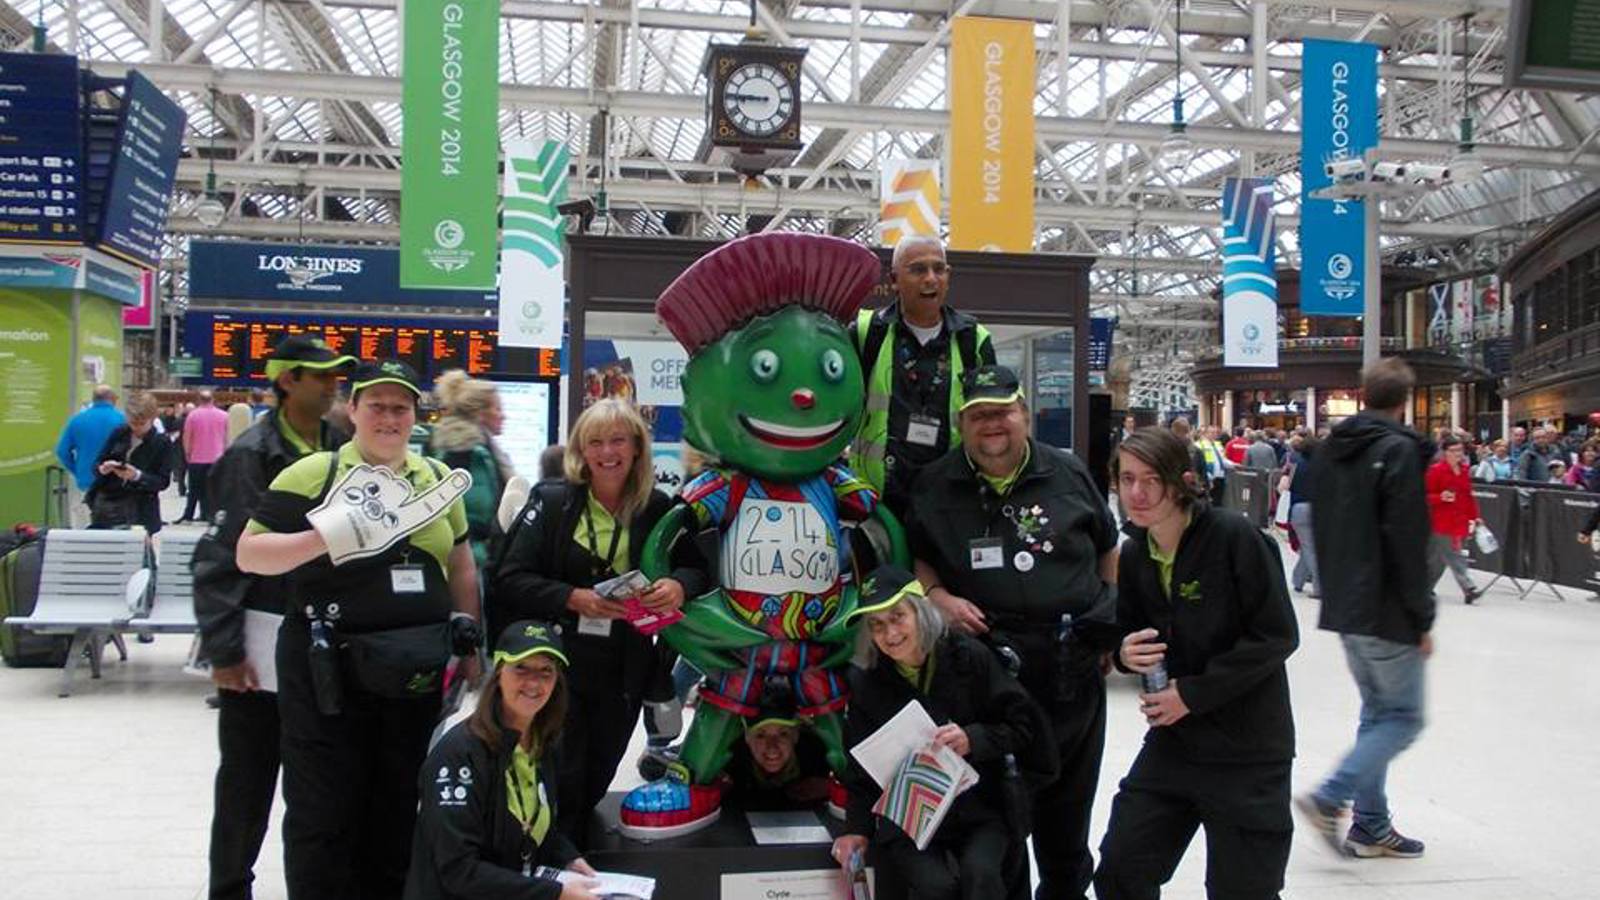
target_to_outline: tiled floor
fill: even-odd
[[[1600,855],[1595,852],[1595,810],[1600,808],[1600,694],[1589,684],[1600,641],[1600,608],[1571,591],[1563,603],[1541,590],[1525,601],[1504,581],[1478,607],[1463,607],[1453,585],[1445,587],[1430,678],[1429,727],[1391,772],[1391,796],[1401,829],[1429,843],[1423,860],[1341,861],[1303,829],[1296,836],[1285,897],[1294,900],[1488,900],[1592,900],[1600,895]],[[188,639],[162,636],[153,646],[130,643],[130,662],[108,663],[103,681],[80,679],[74,697],[57,699],[55,671],[0,669],[0,865],[0,900],[52,900],[56,898],[190,898],[204,896],[211,783],[216,763],[215,714],[202,704],[207,684],[179,672]],[[1355,728],[1356,696],[1334,636],[1314,630],[1317,602],[1297,597],[1304,645],[1290,662],[1301,755],[1296,765],[1296,789],[1311,785],[1346,748]],[[1137,748],[1143,730],[1129,683],[1119,681],[1112,691],[1112,716],[1095,831],[1102,829],[1111,794]],[[259,867],[258,898],[284,896],[276,817]],[[1174,898],[1203,898],[1204,850],[1197,841],[1166,894]],[[632,783],[631,765],[618,778]]]

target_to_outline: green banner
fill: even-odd
[[[0,432],[6,436],[0,443],[0,527],[7,528],[20,521],[41,522],[45,521],[45,468],[56,464],[53,451],[70,409],[71,347],[70,295],[61,291],[45,297],[26,291],[0,289]]]
[[[498,174],[498,44],[499,4],[478,0],[406,0],[404,5],[403,92],[403,145],[400,286],[424,289],[492,289],[496,284]]]

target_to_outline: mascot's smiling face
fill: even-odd
[[[856,432],[863,409],[864,387],[860,363],[843,327],[830,316],[794,305],[735,329],[692,356],[683,379],[685,435],[690,444],[730,466],[759,476],[783,480],[796,480],[818,473],[839,457]]]

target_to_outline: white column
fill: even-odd
[[[1464,397],[1463,384],[1454,381],[1451,386],[1451,427],[1453,431],[1461,431],[1463,418],[1461,409]]]
[[[1306,426],[1308,430],[1314,434],[1317,427],[1316,414],[1317,416],[1317,402],[1316,391],[1314,387],[1308,385],[1306,389]]]
[[[1500,438],[1507,440],[1509,445],[1511,427],[1511,422],[1510,405],[1508,400],[1502,398],[1501,421]]]
[[[1408,426],[1414,426],[1414,389],[1409,389],[1407,394],[1405,407],[1403,417],[1404,424]]]
[[[1222,415],[1224,421],[1220,424],[1224,431],[1231,431],[1235,424],[1235,411],[1234,390],[1225,390],[1223,396],[1223,411]]]

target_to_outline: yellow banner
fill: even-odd
[[[1034,130],[1035,54],[1032,22],[964,16],[956,19],[952,26],[950,67],[951,143],[949,196],[950,216],[950,248],[960,250],[1030,252],[1033,248],[1034,210]]]
[[[880,179],[880,219],[878,231],[879,243],[890,248],[896,246],[902,238],[912,235],[939,237],[940,199],[937,161],[924,159],[889,159],[882,164]]]

